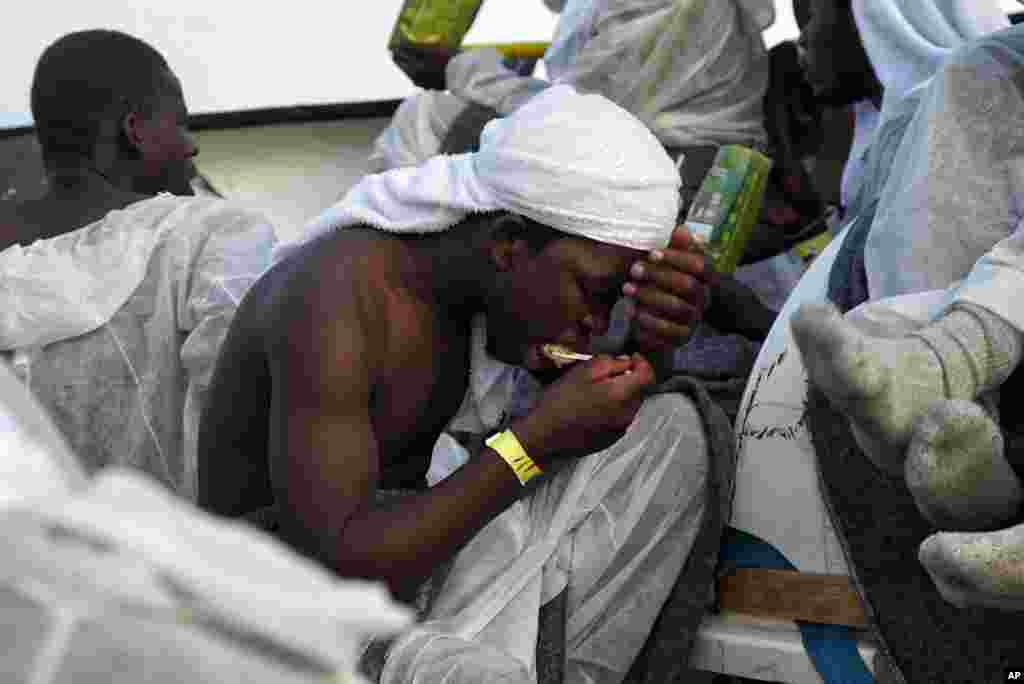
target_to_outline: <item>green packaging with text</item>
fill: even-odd
[[[739,263],[746,244],[759,218],[772,161],[762,153],[749,147],[734,144],[720,147],[710,170],[705,177],[689,210],[685,226],[711,258],[716,269],[723,273],[732,273]]]
[[[458,48],[471,27],[480,8],[483,0],[406,0],[403,4],[390,39],[389,48],[395,48],[404,45],[424,47]]]

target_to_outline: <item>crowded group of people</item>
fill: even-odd
[[[810,0],[794,3],[802,36],[770,54],[761,33],[775,18],[770,0],[566,0],[546,60],[548,81],[524,73],[492,48],[451,53],[428,72],[408,70],[425,89],[402,103],[368,160],[374,169],[288,243],[259,211],[191,192],[198,149],[190,137],[182,86],[163,56],[140,39],[105,28],[71,33],[46,48],[36,65],[30,103],[50,183],[41,199],[0,203],[0,445],[7,446],[0,492],[4,543],[19,560],[0,576],[6,602],[64,616],[63,643],[9,650],[10,663],[48,682],[80,654],[138,649],[139,668],[160,650],[134,637],[144,622],[152,639],[190,663],[189,681],[223,681],[219,667],[248,668],[252,681],[291,681],[356,670],[380,682],[630,682],[664,636],[680,597],[705,609],[713,575],[699,575],[708,536],[721,537],[732,483],[768,538],[801,525],[756,486],[764,469],[810,474],[821,442],[802,418],[777,441],[765,441],[758,406],[803,410],[818,392],[849,424],[851,446],[881,481],[899,481],[934,532],[914,550],[939,595],[955,607],[1024,610],[1024,462],[1012,448],[1014,405],[998,397],[1024,355],[1023,323],[1012,302],[1020,276],[1024,29],[1013,28],[995,0]],[[782,169],[765,203],[756,252],[735,275],[717,273],[683,225],[692,182],[711,165],[707,151],[729,143],[764,149]],[[811,189],[822,107],[848,109],[855,129],[835,212]],[[804,274],[788,248],[827,215],[835,238]],[[543,616],[561,605],[557,674],[537,643],[550,639]],[[76,590],[105,611],[55,607]],[[578,358],[564,366],[553,344]]]

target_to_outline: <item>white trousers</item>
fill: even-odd
[[[681,395],[665,394],[647,400],[624,437],[608,449],[582,459],[561,470],[486,526],[460,551],[427,620],[401,636],[392,647],[381,678],[382,684],[411,684],[475,682],[536,682],[535,658],[540,606],[567,589],[566,660],[565,678],[567,683],[620,683],[644,643],[685,562],[703,520],[708,453],[702,422],[694,403]]]

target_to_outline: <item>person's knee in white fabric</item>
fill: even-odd
[[[694,402],[684,395],[676,393],[666,393],[652,396],[645,401],[626,434],[627,439],[632,435],[647,439],[653,438],[655,434],[664,434],[666,439],[676,440],[682,447],[684,442],[691,453],[701,455],[700,461],[705,462],[706,440],[701,417]]]
[[[532,684],[537,678],[530,673],[528,666],[502,650],[480,643],[455,636],[439,634],[427,634],[422,637],[424,643],[410,644],[406,647],[410,653],[418,654],[429,647],[430,657],[390,658],[380,678],[381,684],[391,684],[395,682],[448,682],[455,684],[474,682],[494,682],[500,684]]]
[[[679,394],[660,394],[647,399],[622,439],[605,452],[615,460],[628,459],[631,466],[624,475],[632,483],[631,488],[635,494],[649,495],[655,500],[668,495],[674,500],[692,497],[704,488],[708,467],[708,450],[703,421],[694,403],[686,396]]]

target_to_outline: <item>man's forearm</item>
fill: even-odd
[[[398,499],[379,507],[369,506],[352,516],[339,534],[320,555],[341,575],[385,581],[396,594],[404,595],[426,580],[440,565],[449,559],[484,526],[522,496],[523,487],[509,465],[492,449],[485,447],[465,465],[448,478],[429,490]]]

